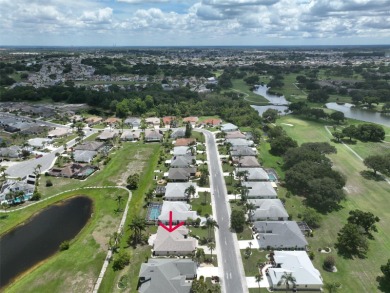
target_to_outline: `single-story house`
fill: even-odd
[[[250,147],[254,145],[253,141],[240,138],[235,138],[233,139],[226,139],[225,144],[229,144],[234,147],[238,147],[245,146]]]
[[[194,237],[189,237],[189,231],[184,225],[171,232],[167,231],[167,230],[160,226],[159,225],[157,232],[155,240],[153,244],[153,255],[156,256],[170,256],[168,255],[181,256],[192,255],[195,250],[197,246],[197,241]]]
[[[196,124],[199,120],[199,118],[194,116],[191,116],[183,118],[183,122],[188,123],[189,123],[193,126],[197,125]]]
[[[46,132],[50,129],[48,126],[36,125],[32,125],[32,126],[26,129],[20,131],[20,133],[28,135],[37,135],[42,134]]]
[[[134,129],[139,129],[141,124],[141,119],[137,117],[129,117],[125,119],[124,123]]]
[[[253,221],[287,221],[289,216],[283,204],[280,199],[249,199],[247,203],[252,203],[257,208],[251,212],[250,217]]]
[[[13,145],[15,146],[3,147],[5,148],[0,148],[0,157],[9,158],[17,158],[20,156],[22,149],[18,146]]]
[[[268,269],[268,273],[270,284],[270,288],[273,290],[285,290],[285,284],[278,285],[284,273],[291,273],[296,281],[294,286],[299,292],[304,291],[322,291],[323,281],[320,273],[313,265],[309,257],[305,251],[274,251],[274,261],[276,265],[273,267]]]
[[[173,122],[175,121],[176,117],[174,116],[164,116],[162,119],[164,126],[167,128],[171,127]],[[175,127],[174,125],[173,127]]]
[[[178,146],[173,148],[173,155],[176,156],[185,156],[193,154],[191,152],[191,151],[190,147],[184,146]]]
[[[163,140],[163,136],[158,130],[152,129],[146,129],[144,134],[144,138],[146,142],[159,142]]]
[[[88,141],[84,142],[81,142],[83,143],[79,144],[72,149],[77,150],[83,150],[92,151],[96,151],[96,152],[100,150],[105,144],[104,142],[92,141]]]
[[[192,145],[196,143],[196,140],[193,138],[178,138],[180,139],[176,139],[175,144],[175,146],[187,146]]]
[[[107,118],[105,121],[104,119],[104,123],[109,124],[107,125],[111,125],[119,123],[121,120],[121,119],[114,117],[111,117]]]
[[[49,131],[47,137],[51,139],[52,138],[56,138],[66,136],[69,134],[69,129],[67,128],[60,128],[58,127],[53,130]]]
[[[186,201],[190,199],[190,195],[185,191],[192,185],[195,189],[196,190],[197,189],[197,185],[196,183],[188,182],[178,182],[176,183],[167,183],[164,198],[167,201]]]
[[[97,124],[101,122],[102,122],[103,118],[102,117],[94,116],[92,117],[86,118],[85,121],[88,125],[88,126],[92,126]]]
[[[239,131],[234,131],[226,133],[225,139],[246,139],[246,135],[242,133]]]
[[[36,148],[42,148],[44,147],[51,142],[51,140],[46,138],[42,138],[36,137],[37,138],[32,138],[28,140],[29,145]]]
[[[73,153],[74,160],[75,162],[84,163],[90,163],[97,154],[97,152],[96,151],[82,150],[75,150]]]
[[[239,128],[235,125],[231,123],[228,123],[221,125],[221,131],[224,132],[228,132],[237,131],[238,129]]]
[[[240,158],[244,156],[256,156],[256,151],[249,147],[245,146],[241,146],[239,147],[233,147],[230,152],[231,156],[234,158]]]
[[[247,181],[269,181],[269,176],[267,172],[262,168],[236,168],[236,177],[239,172],[243,172],[246,174],[244,178],[246,182]]]
[[[273,186],[271,182],[258,181],[256,182],[242,182],[242,185],[248,188],[248,199],[268,199],[277,198],[277,193]]]
[[[48,173],[50,176],[61,177],[69,178],[73,177],[73,175],[77,173],[82,169],[84,165],[76,163],[71,163],[73,164],[69,164],[61,168],[55,167],[54,167],[48,171]]]
[[[14,133],[21,131],[21,129],[15,126],[10,125],[6,125],[5,124],[4,129],[5,132]]]
[[[160,215],[158,218],[159,221],[165,224],[169,224],[170,216],[170,212],[172,212],[172,216],[173,224],[177,224],[180,222],[184,222],[188,219],[196,220],[198,217],[197,212],[191,210],[191,205],[188,204],[182,201],[164,201],[162,207]]]
[[[160,124],[160,118],[154,117],[150,117],[145,119],[145,123],[150,127],[155,128],[157,127],[158,128]]]
[[[257,221],[253,223],[253,231],[258,234],[256,237],[257,240],[261,249],[274,250],[278,249],[289,250],[305,250],[308,244],[308,243],[298,225],[295,221]]]
[[[238,167],[245,168],[257,168],[262,167],[255,156],[242,156],[238,161]]]
[[[184,182],[188,181],[191,177],[195,176],[196,172],[196,168],[195,167],[192,167],[188,168],[170,168],[168,174],[168,180],[172,182]]]
[[[170,138],[176,139],[179,138],[184,138],[185,134],[185,128],[179,128],[172,130],[172,134],[171,132]]]
[[[222,121],[221,119],[215,118],[211,118],[203,120],[200,124],[204,125],[215,126],[221,125]]]
[[[192,284],[189,280],[197,279],[197,266],[195,262],[189,259],[149,259],[147,263],[142,263],[139,274],[139,279],[137,289],[138,292],[143,293],[157,293],[155,292],[168,293],[174,292],[183,293],[190,293]]]
[[[104,131],[100,133],[98,137],[96,139],[103,141],[106,141],[112,139],[116,136],[117,136],[118,133],[116,131],[110,130],[104,130]]]
[[[124,130],[121,136],[121,140],[124,141],[138,141],[140,138],[140,134],[142,134],[138,131],[132,130]]]
[[[196,158],[195,156],[187,155],[183,155],[179,156],[175,156],[171,161],[170,166],[172,168],[186,168],[191,166]]]

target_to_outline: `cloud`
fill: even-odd
[[[117,2],[121,2],[131,4],[142,4],[153,3],[151,4],[160,3],[167,3],[170,1],[168,0],[117,0]]]
[[[69,43],[76,35],[81,41],[90,42],[95,39],[98,44],[102,41],[101,34],[105,34],[105,40],[110,43],[119,42],[127,44],[128,40],[142,44],[158,44],[163,45],[188,43],[190,45],[199,42],[203,44],[262,44],[265,39],[276,41],[287,40],[304,43],[310,40],[318,39],[324,42],[328,39],[336,39],[343,40],[363,37],[369,40],[378,37],[385,43],[390,43],[390,25],[388,20],[389,0],[310,0],[178,0],[174,1],[162,0],[119,0],[113,1],[91,0],[45,0],[0,0],[0,28],[1,42],[13,44],[13,40],[27,38],[40,40],[44,37],[48,39],[62,36],[62,40]]]

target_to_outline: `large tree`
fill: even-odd
[[[244,230],[245,222],[245,214],[243,210],[233,210],[231,214],[231,229],[238,233],[242,232]]]
[[[388,259],[387,263],[383,265],[381,265],[380,270],[382,271],[384,280],[388,282],[389,285],[390,283],[390,259]]]
[[[309,94],[307,98],[308,101],[316,103],[324,103],[329,99],[329,95],[325,90],[319,89],[317,90],[315,90],[310,93]]]
[[[337,242],[335,246],[338,250],[339,254],[352,258],[353,256],[357,256],[363,258],[366,254],[368,250],[368,242],[367,237],[364,230],[361,226],[351,223],[347,223],[338,233]]]
[[[369,238],[373,238],[373,236],[370,232],[377,232],[377,228],[375,224],[376,223],[380,221],[379,217],[375,216],[373,213],[369,212],[364,212],[360,210],[356,209],[358,210],[353,210],[349,212],[348,222],[352,224],[355,224],[363,228],[365,232],[368,236]]]
[[[379,170],[380,173],[381,172],[386,172],[386,170],[388,167],[387,165],[388,163],[385,157],[381,155],[372,155],[367,157],[366,157],[363,162],[365,166],[371,169],[373,169],[375,176]]]
[[[273,139],[272,139],[270,144],[271,148],[270,152],[274,155],[280,156],[286,153],[290,148],[294,148],[298,146],[297,142],[290,137],[288,136],[280,136]]]

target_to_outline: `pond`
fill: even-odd
[[[257,110],[260,116],[268,109],[274,109],[279,111],[282,116],[286,113],[284,111],[289,107],[285,106],[289,104],[289,103],[285,98],[284,96],[278,96],[271,94],[270,95],[267,91],[269,88],[265,85],[258,85],[260,86],[256,86],[256,90],[252,92],[259,95],[260,95],[267,99],[267,100],[272,104],[263,106],[251,105],[255,110]]]
[[[254,93],[262,96],[270,102],[271,104],[276,105],[288,105],[289,103],[285,98],[284,96],[279,96],[267,93],[269,88],[265,85],[258,85],[260,86],[256,86],[256,89],[252,92]]]
[[[90,219],[92,211],[92,200],[84,196],[77,196],[47,208],[32,218],[25,224],[14,229],[0,238],[0,289],[11,282],[14,278],[55,253],[59,250],[59,245],[66,240],[70,240],[76,236]]]
[[[363,121],[375,123],[390,127],[390,115],[386,115],[376,112],[364,109],[353,107],[354,105],[347,103],[343,104],[339,104],[332,102],[334,103],[328,103],[326,104],[327,108],[334,110],[343,112],[345,116],[345,117]]]
[[[283,112],[289,108],[287,106],[283,106],[269,105],[263,106],[251,105],[251,107],[258,111],[258,112],[261,117],[263,113],[268,109],[274,109],[280,112],[280,115],[284,115],[287,113]]]

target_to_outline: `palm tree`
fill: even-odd
[[[207,246],[210,251],[210,257],[212,261],[212,253],[216,246],[214,242],[209,242],[207,245]]]
[[[198,263],[200,263],[202,258],[206,257],[205,256],[205,254],[204,249],[200,248],[197,248],[196,252],[195,253],[195,258]]]
[[[121,202],[123,198],[123,196],[121,195],[117,195],[115,199],[116,202],[117,200],[118,205],[118,209],[116,210],[120,211]]]
[[[135,244],[140,243],[141,239],[142,233],[146,228],[146,220],[143,218],[138,216],[134,218],[129,225],[129,228],[132,230],[134,238],[133,237]]]
[[[38,172],[41,173],[42,164],[41,166],[41,164],[37,164],[36,169],[38,169]]]
[[[217,223],[214,219],[210,218],[208,218],[206,222],[206,224],[205,224],[208,229],[208,239],[211,239],[211,235],[212,231],[215,227],[219,228],[218,224]]]
[[[207,203],[207,196],[211,195],[210,194],[210,193],[206,191],[207,192],[202,193],[204,194],[204,199],[203,204],[206,205]]]
[[[0,167],[0,171],[3,181],[7,180],[6,179],[6,175],[7,175],[5,171],[6,171],[7,167],[3,166]]]
[[[196,191],[195,187],[192,185],[189,186],[189,187],[185,189],[185,193],[188,197],[188,200],[191,196],[195,195]]]
[[[278,286],[285,285],[286,287],[286,293],[288,292],[291,283],[294,286],[296,283],[296,278],[290,273],[284,272],[284,273],[281,277],[279,282],[277,284]]]
[[[231,186],[233,183],[234,172],[232,171],[229,172],[230,180]]]
[[[249,191],[248,187],[244,186],[242,186],[240,190],[241,194],[241,201],[244,203],[246,203],[248,196]]]
[[[256,208],[256,206],[252,203],[248,203],[247,202],[246,207],[248,211],[249,218],[250,222],[252,217],[252,213]]]
[[[195,147],[192,145],[188,147],[187,151],[189,151],[193,157],[195,155],[195,151],[196,151]]]
[[[336,283],[325,283],[325,290],[326,288],[328,292],[331,293],[336,293],[338,291],[339,287],[340,286]]]
[[[263,278],[262,274],[260,273],[258,274],[256,274],[255,277],[256,282],[258,283],[259,291],[260,293],[260,283]]]

